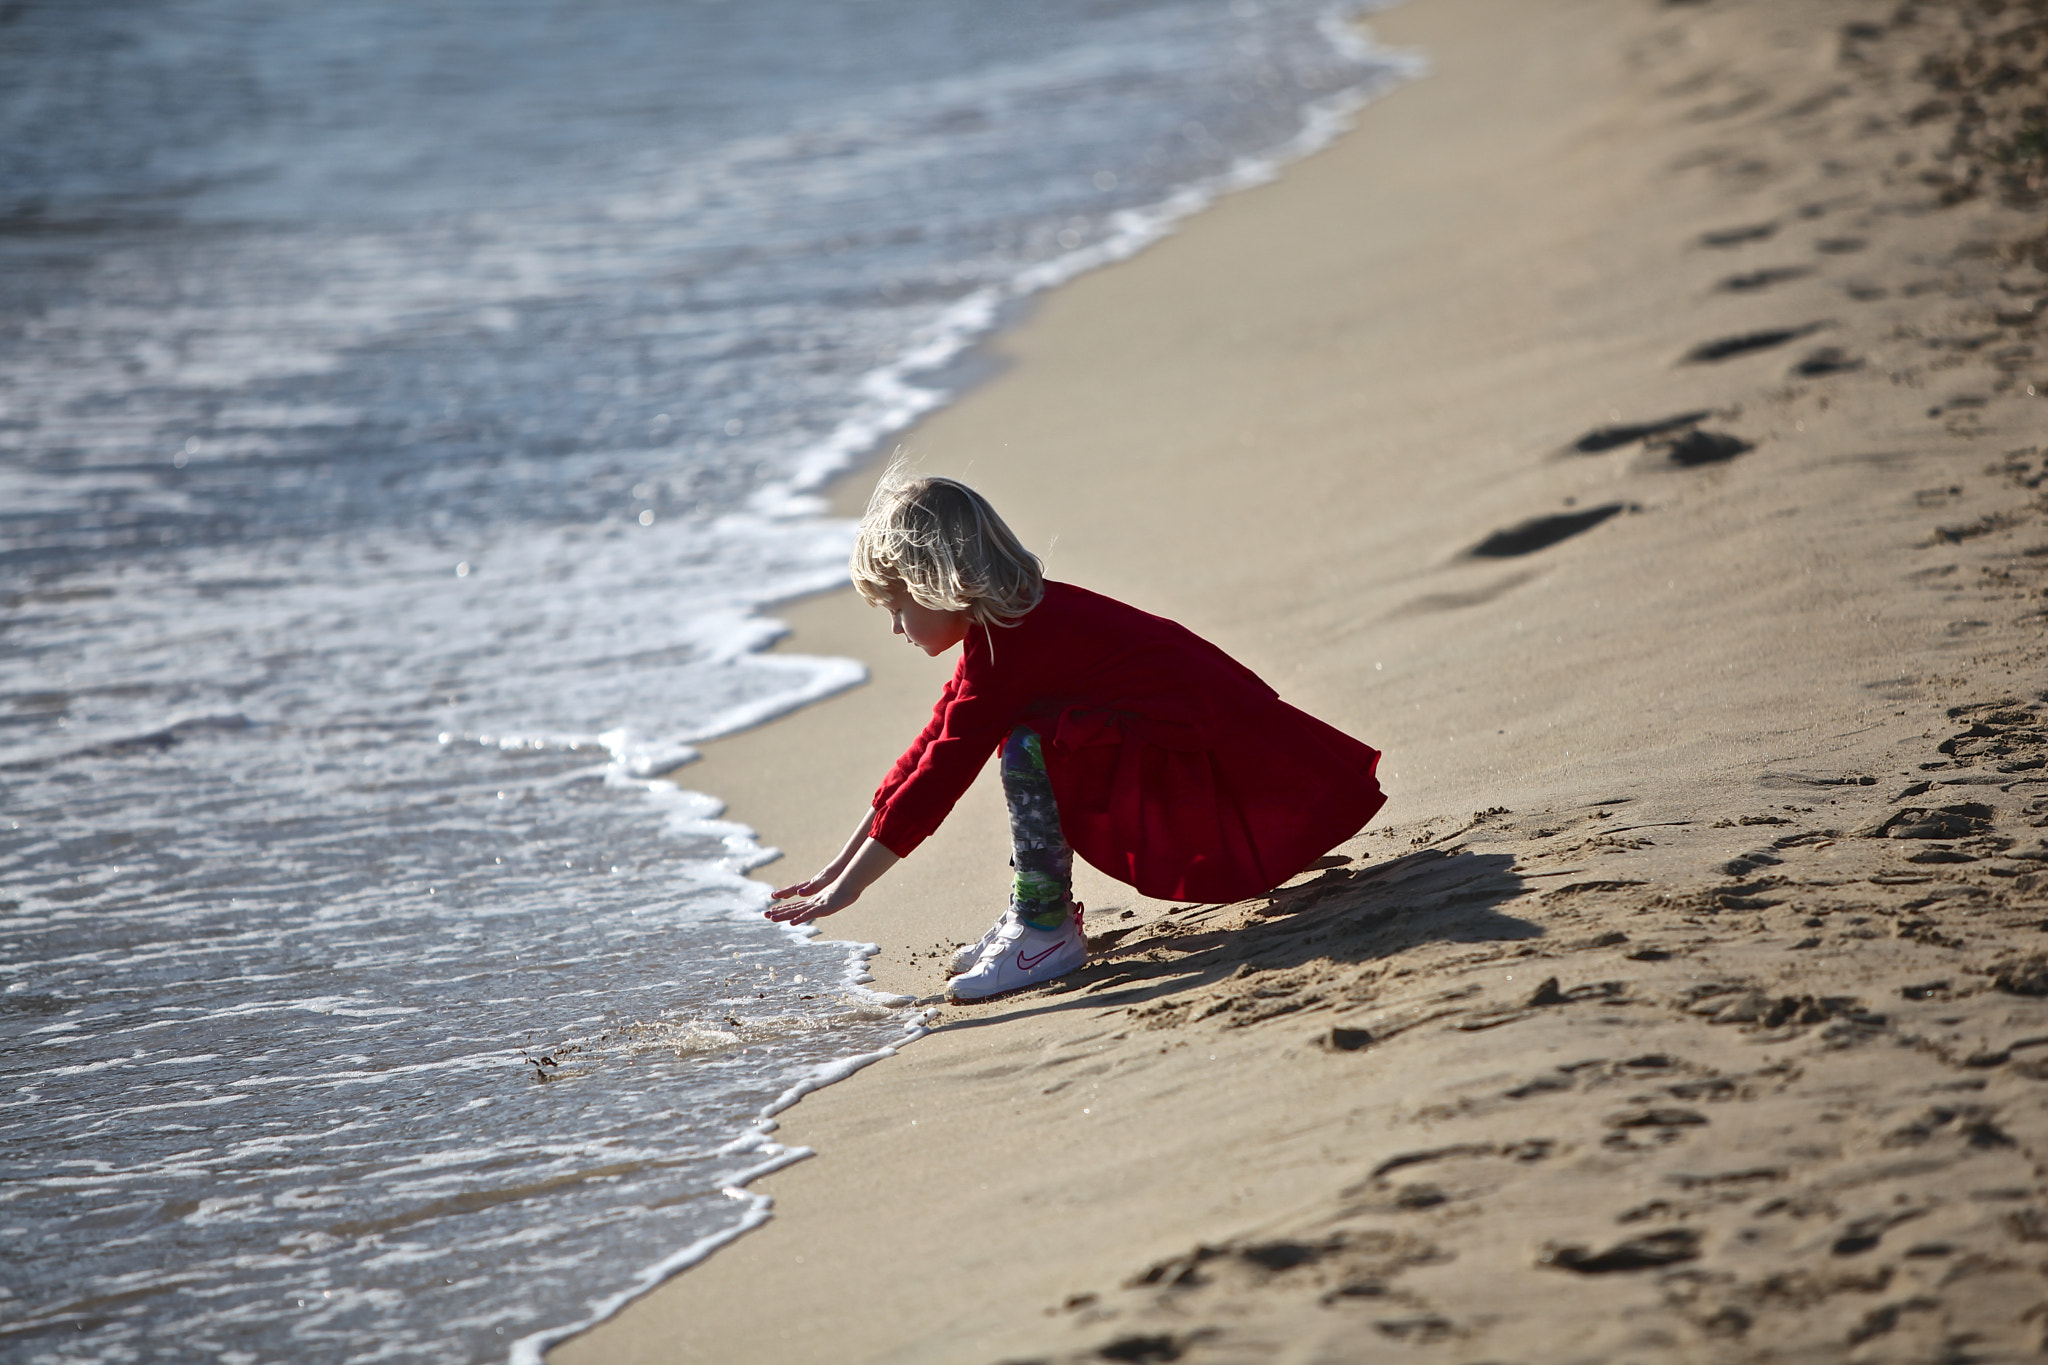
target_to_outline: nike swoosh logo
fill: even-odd
[[[1056,943],[1034,956],[1030,956],[1020,952],[1018,958],[1019,966],[1026,971],[1030,971],[1064,945]]]

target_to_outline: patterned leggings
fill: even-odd
[[[1009,814],[1013,844],[1012,866],[1014,871],[1011,901],[1024,923],[1043,930],[1059,929],[1069,915],[1073,853],[1063,835],[1053,792],[1046,770],[1040,737],[1030,727],[1019,725],[1008,735],[1001,749],[1001,776]]]

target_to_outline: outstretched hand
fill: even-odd
[[[763,913],[771,921],[800,925],[836,912],[852,904],[859,894],[840,895],[836,873],[828,871],[791,886],[774,891],[770,899],[776,903]]]
[[[836,879],[839,869],[835,867],[826,869],[798,883],[771,892],[771,900],[778,901],[792,897],[813,895],[825,889]]]
[[[884,845],[859,834],[830,866],[804,881],[772,892],[773,905],[763,913],[772,922],[801,925],[852,906],[868,886],[898,860]]]

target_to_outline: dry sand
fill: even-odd
[[[2048,648],[2044,221],[2043,7],[1844,0],[1418,0],[1375,23],[1382,40],[1427,51],[1436,73],[1369,108],[1341,142],[1135,260],[1066,287],[997,345],[1006,371],[914,434],[914,454],[985,489],[1060,576],[1178,618],[1235,652],[1295,701],[1387,751],[1383,819],[1287,891],[1238,906],[1167,906],[1088,880],[1095,960],[1057,986],[939,1014],[935,1035],[785,1115],[784,1138],[821,1154],[761,1183],[778,1201],[772,1223],[552,1354],[553,1362],[2037,1360],[2048,1336]],[[790,852],[791,879],[827,858],[951,667],[904,650],[850,593],[798,604],[793,647],[870,659],[871,685],[721,747],[687,776]],[[935,839],[828,929],[881,943],[880,988],[935,996],[941,946],[977,933],[1000,907],[1005,849],[997,793],[984,782]],[[1694,414],[1646,441],[1613,428]]]

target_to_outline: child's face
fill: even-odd
[[[928,655],[936,657],[960,643],[967,633],[970,618],[965,610],[942,611],[920,605],[899,587],[889,595],[886,604],[891,614],[892,632],[905,638]]]

